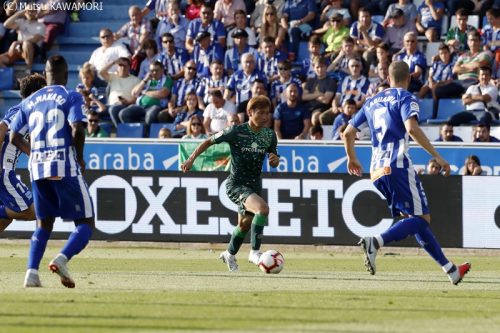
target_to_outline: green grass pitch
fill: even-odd
[[[358,248],[319,248],[265,245],[264,249],[275,248],[282,251],[286,261],[284,270],[279,275],[265,275],[245,260],[248,253],[248,245],[244,245],[238,257],[240,268],[239,273],[230,273],[218,259],[222,245],[208,245],[168,248],[153,244],[127,243],[93,243],[69,264],[76,283],[76,289],[63,288],[56,276],[48,271],[47,265],[62,243],[52,242],[46,252],[41,268],[43,288],[27,289],[22,288],[29,242],[0,240],[0,332],[294,332],[500,332],[500,259],[497,251],[448,250],[449,257],[457,262],[472,261],[472,270],[458,287],[451,285],[442,271],[426,254],[416,249],[384,248],[377,260],[377,276],[372,276],[364,270],[361,252]]]

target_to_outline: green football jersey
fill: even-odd
[[[260,187],[260,178],[265,157],[269,153],[277,154],[277,138],[275,133],[272,129],[264,128],[255,133],[250,127],[248,123],[243,124],[229,127],[212,136],[212,142],[217,143],[226,142],[230,145],[231,157],[231,166],[229,179],[236,184]]]

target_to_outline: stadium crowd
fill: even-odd
[[[473,141],[498,142],[496,137],[489,135],[491,125],[498,125],[500,73],[500,0],[421,0],[417,1],[403,0],[315,0],[148,0],[143,7],[134,5],[123,16],[123,26],[114,32],[103,22],[98,37],[101,44],[81,66],[77,91],[83,95],[88,109],[88,136],[103,137],[111,135],[120,123],[144,123],[146,138],[151,124],[164,123],[166,128],[159,133],[164,138],[199,138],[214,133],[234,123],[247,121],[246,106],[251,96],[267,95],[273,103],[274,114],[268,126],[274,129],[279,139],[329,139],[340,140],[347,123],[369,97],[387,88],[388,67],[393,60],[402,60],[409,64],[411,75],[410,91],[423,99],[432,99],[432,118],[439,118],[439,99],[462,99],[463,109],[444,121],[444,128],[453,131],[453,125],[475,125]],[[78,12],[55,11],[46,6],[29,6],[19,11],[21,0],[2,1],[0,33],[0,67],[11,66],[20,60],[26,63],[26,73],[31,73],[34,61],[44,61],[54,42],[66,24],[79,20]],[[441,130],[439,141],[456,141],[461,139],[453,135],[444,135]],[[469,16],[486,19],[473,26],[468,24]],[[333,133],[326,138],[323,134],[324,126],[331,126]],[[43,4],[62,2],[66,0],[38,0]],[[359,138],[367,138],[367,133],[360,132]]]

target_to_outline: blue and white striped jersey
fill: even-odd
[[[4,139],[0,152],[0,158],[2,162],[2,166],[4,170],[15,170],[21,151],[15,146],[9,142],[9,132],[7,132]],[[10,108],[5,115],[2,121],[9,127],[15,117],[20,109],[20,104],[19,104]],[[29,137],[27,128],[24,128],[18,132],[25,138]]]
[[[81,174],[73,141],[71,124],[80,121],[86,122],[85,108],[82,95],[74,91],[68,91],[64,86],[52,85],[41,89],[24,100],[20,105],[20,109],[10,126],[12,131],[20,133],[27,129],[30,134],[31,152],[29,160],[29,168],[32,181],[52,177],[74,177]]]
[[[379,93],[366,101],[361,110],[357,112],[348,123],[359,130],[366,123],[369,127],[371,132],[372,150],[372,156],[370,172],[383,167],[404,168],[410,168],[412,165],[408,152],[409,135],[407,134],[404,122],[408,119],[413,116],[419,117],[419,106],[416,97],[406,90],[398,88],[389,88]]]

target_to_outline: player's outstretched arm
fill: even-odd
[[[405,126],[406,130],[411,137],[417,143],[425,150],[435,158],[437,162],[441,165],[441,169],[444,175],[447,176],[450,174],[450,166],[448,162],[441,156],[430,142],[423,131],[421,129],[416,118],[415,117],[411,117],[405,121]]]
[[[213,143],[211,138],[208,138],[199,145],[191,155],[185,162],[181,164],[181,169],[184,173],[190,170],[196,158],[212,145]]]
[[[28,141],[20,134],[16,132],[12,131],[11,130],[9,139],[11,140],[9,141],[24,153],[29,156],[30,154],[30,146]]]
[[[354,127],[349,124],[343,133],[343,139],[344,145],[348,159],[347,164],[348,173],[351,175],[362,176],[362,168],[360,163],[357,158],[355,151],[355,142],[357,131],[358,130]]]

